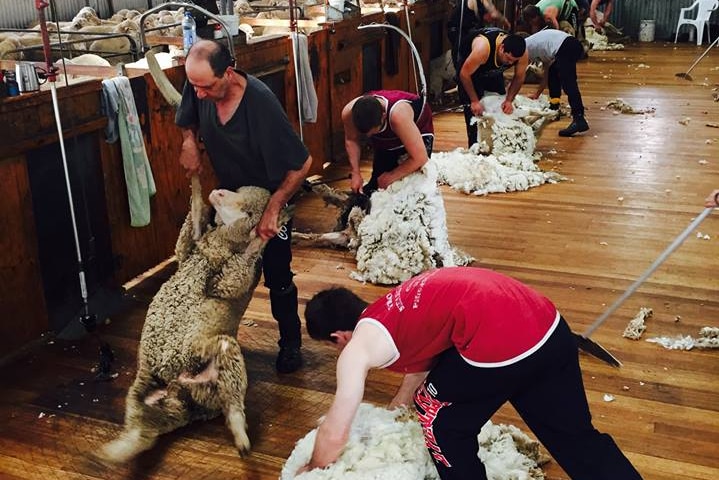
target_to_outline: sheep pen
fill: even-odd
[[[390,410],[364,403],[360,407],[350,430],[348,443],[338,461],[323,469],[317,469],[295,476],[297,470],[309,462],[314,445],[317,429],[312,430],[298,442],[282,469],[280,480],[439,480],[438,474],[425,445],[422,429],[413,410],[402,408]],[[540,451],[539,444],[513,425],[495,425],[491,421],[485,424],[478,436],[478,455],[486,467],[488,480],[540,480],[545,478],[540,466],[548,461],[549,457]]]
[[[199,200],[198,188],[193,188],[192,206],[201,203],[201,209],[192,208],[181,229],[176,245],[177,271],[162,286],[150,304],[140,339],[136,377],[127,394],[124,427],[118,438],[105,445],[98,455],[100,461],[111,463],[125,462],[153,446],[160,435],[174,430],[195,420],[208,419],[224,414],[227,425],[233,434],[235,445],[241,455],[249,451],[250,445],[246,430],[244,399],[247,386],[247,376],[240,346],[236,339],[238,327],[260,278],[261,256],[266,242],[254,235],[254,229],[261,217],[270,195],[267,190],[257,187],[242,187],[237,192],[214,190],[209,199],[217,211],[216,226],[210,224],[209,207]],[[283,211],[280,220],[284,224],[289,218],[289,211]],[[194,240],[198,223],[201,235]]]

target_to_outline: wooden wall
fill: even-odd
[[[174,124],[174,109],[162,98],[149,73],[133,70],[129,72],[157,190],[151,202],[151,224],[141,228],[131,228],[120,145],[106,143],[104,131],[106,120],[100,108],[101,79],[116,75],[114,69],[97,69],[95,80],[58,89],[62,119],[68,119],[64,134],[65,139],[90,135],[92,157],[81,161],[97,162],[105,204],[100,209],[105,217],[96,236],[109,239],[108,258],[100,259],[112,266],[109,276],[98,280],[117,287],[171,256],[178,231],[188,210],[189,182],[178,162],[180,151],[180,131]],[[4,199],[0,206],[0,223],[3,233],[0,245],[0,279],[3,288],[0,299],[0,359],[50,328],[43,279],[43,268],[38,259],[36,220],[33,215],[32,195],[27,166],[28,156],[42,147],[58,142],[49,91],[0,100],[0,116],[3,132],[0,136],[0,181]],[[310,61],[318,102],[317,122],[302,124],[304,141],[314,159],[312,173],[320,173],[324,162],[340,161],[345,158],[341,110],[347,102],[363,93],[363,76],[378,73],[382,88],[414,91],[414,81],[410,74],[411,57],[406,42],[400,38],[392,51],[387,29],[356,29],[361,24],[385,22],[384,14],[379,12],[338,22],[310,35],[308,41]],[[236,47],[237,64],[240,68],[276,86],[290,121],[299,129],[298,108],[291,41],[287,36]],[[415,5],[410,17],[414,40],[421,52],[426,75],[429,79],[430,25],[446,13],[447,0]],[[368,47],[380,52],[381,66],[363,65],[363,51]],[[184,69],[179,66],[165,71],[173,84],[180,90],[184,81]],[[207,161],[202,180],[207,193],[217,183]],[[395,74],[385,68],[391,54],[400,65]],[[398,16],[400,27],[407,31],[407,17],[401,11]],[[363,71],[368,68],[382,68],[381,72]],[[11,63],[0,63],[1,68],[12,68]]]

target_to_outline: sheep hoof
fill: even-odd
[[[238,450],[238,454],[242,457],[249,455],[250,451],[250,445],[249,440],[246,436],[244,440],[246,443],[243,445],[239,444],[235,444]]]

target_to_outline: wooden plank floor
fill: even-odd
[[[475,197],[444,190],[451,242],[477,257],[477,264],[509,274],[529,283],[553,299],[575,330],[583,331],[633,282],[702,209],[703,197],[719,184],[719,129],[705,127],[706,121],[719,121],[719,103],[712,102],[712,90],[719,81],[717,48],[692,72],[694,82],[678,79],[673,74],[685,71],[702,50],[692,45],[635,44],[621,52],[596,52],[578,67],[591,130],[583,137],[562,139],[556,133],[568,120],[548,125],[538,142],[539,151],[557,150],[539,164],[564,174],[570,180],[519,193]],[[245,460],[238,457],[221,419],[192,425],[163,438],[157,447],[129,465],[107,470],[87,460],[88,454],[113,437],[122,421],[124,396],[134,374],[136,350],[145,308],[171,267],[131,289],[127,310],[99,329],[116,351],[119,378],[109,383],[92,383],[90,369],[96,357],[94,339],[47,342],[0,369],[0,479],[276,479],[295,442],[311,429],[330,403],[334,387],[334,349],[305,338],[306,368],[294,375],[278,376],[273,369],[277,331],[270,317],[267,290],[259,287],[246,316],[257,324],[239,329],[250,378],[247,405],[252,452]],[[625,362],[621,369],[614,369],[588,357],[582,357],[586,387],[597,427],[611,434],[647,480],[719,479],[719,353],[715,351],[667,351],[656,345],[623,339],[620,332],[642,305],[655,309],[645,336],[697,333],[699,326],[719,325],[717,260],[719,252],[719,216],[717,212],[698,228],[712,238],[704,241],[693,235],[593,336]],[[386,288],[359,284],[347,278],[355,263],[347,252],[296,248],[294,265],[302,304],[318,290],[334,284],[354,288],[368,300],[380,296]],[[461,113],[436,116],[437,150],[448,150],[465,144]],[[319,229],[330,226],[335,212],[308,198],[298,208],[296,227]],[[400,377],[380,371],[370,374],[365,400],[388,403]],[[638,107],[656,107],[655,115],[616,115],[600,107],[618,96]],[[524,427],[514,411],[505,406],[494,419]],[[555,463],[546,468],[549,480],[568,478]],[[604,393],[616,396],[612,403],[603,401]],[[688,126],[677,122],[690,116]]]

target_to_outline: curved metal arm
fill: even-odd
[[[413,55],[417,70],[419,74],[420,82],[419,94],[422,99],[423,108],[426,103],[427,93],[426,81],[420,56],[414,44],[409,36],[402,30],[396,26],[384,23],[382,24],[376,23],[372,23],[367,25],[361,25],[357,27],[358,29],[371,28],[388,28],[394,30],[400,34],[408,43]]]
[[[225,34],[227,41],[229,51],[234,63],[235,59],[234,52],[234,47],[232,37],[225,25],[218,16],[201,7],[198,6],[191,2],[169,1],[147,10],[141,14],[139,23],[141,46],[141,51],[144,55],[148,49],[145,37],[144,19],[150,14],[162,10],[167,10],[167,7],[180,7],[187,8],[189,7],[200,12],[219,23]]]

